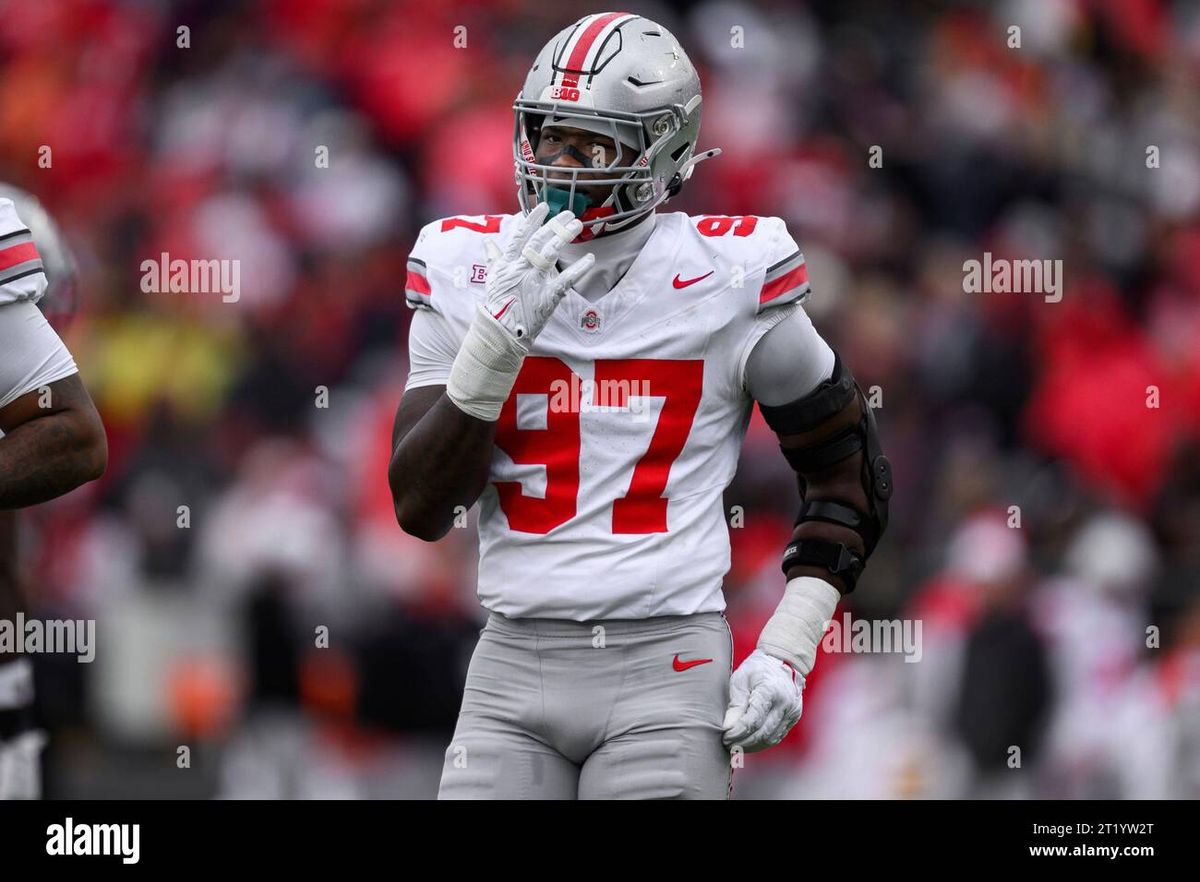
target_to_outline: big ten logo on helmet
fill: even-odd
[[[580,100],[580,89],[561,85],[552,87],[550,96],[551,100],[559,100],[576,102]]]
[[[634,422],[645,422],[649,418],[651,389],[649,380],[611,379],[596,380],[588,378],[582,378],[572,372],[569,380],[557,379],[550,383],[548,407],[552,413],[629,413]]]

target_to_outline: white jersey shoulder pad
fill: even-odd
[[[408,259],[406,282],[406,304],[413,309],[423,309],[445,313],[456,304],[473,304],[486,281],[486,261],[485,241],[490,237],[498,237],[497,245],[501,247],[517,216],[511,215],[475,215],[440,218],[425,225],[421,230]]]
[[[754,315],[770,308],[804,301],[810,292],[804,256],[781,218],[772,216],[743,216],[700,215],[687,217],[693,244],[703,248],[725,263],[731,275],[740,278],[740,285],[748,291],[747,298],[753,305]]]

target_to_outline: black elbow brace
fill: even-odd
[[[765,420],[777,435],[799,434],[814,430],[845,409],[857,395],[860,400],[862,419],[828,438],[804,448],[781,448],[785,457],[800,477],[827,469],[859,451],[864,451],[862,481],[871,510],[865,512],[843,500],[805,498],[795,522],[819,521],[837,524],[853,530],[862,537],[865,552],[862,556],[845,544],[821,539],[802,539],[790,543],[784,551],[782,569],[785,575],[791,567],[800,564],[816,565],[843,579],[847,592],[852,591],[866,563],[887,526],[888,504],[893,488],[890,462],[882,451],[873,412],[853,377],[836,352],[833,375],[807,396],[780,406],[759,406]]]

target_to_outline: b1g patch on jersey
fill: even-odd
[[[591,333],[599,333],[601,326],[601,317],[599,312],[594,308],[589,308],[582,314],[580,322],[580,328],[585,331]]]

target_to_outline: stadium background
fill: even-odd
[[[538,46],[593,4],[520,0],[458,4],[317,0],[152,3],[105,0],[0,3],[0,177],[36,192],[65,227],[84,271],[86,307],[67,338],[108,427],[111,455],[105,479],[26,515],[25,554],[38,616],[96,618],[100,644],[94,664],[37,657],[40,715],[53,738],[46,759],[47,795],[62,797],[432,797],[481,615],[473,595],[475,524],[426,545],[396,528],[384,479],[391,419],[407,369],[403,263],[419,227],[437,216],[513,211],[510,103]],[[802,722],[781,747],[749,757],[734,779],[738,797],[1200,796],[1200,6],[1151,0],[893,4],[832,2],[624,4],[672,28],[701,71],[705,100],[701,145],[723,147],[667,210],[783,216],[807,255],[814,290],[809,313],[866,386],[881,387],[880,425],[898,480],[890,530],[847,608],[859,617],[921,621],[921,661],[894,654],[823,654],[809,683]],[[757,413],[726,504],[740,514],[726,594],[741,660],[783,586],[776,562],[796,507],[794,480]],[[962,262],[984,255],[1064,260],[1065,296],[964,294]],[[139,264],[161,254],[241,260],[242,296],[142,293]],[[1022,747],[1021,769],[1008,768],[1010,744]],[[314,164],[317,145],[329,147],[329,169]],[[178,26],[190,27],[190,49],[176,47]],[[1158,147],[1162,167],[1147,168],[1147,146]],[[1021,48],[1008,47],[1009,25],[1021,27]],[[868,167],[871,146],[882,146],[882,168]],[[37,165],[43,144],[53,148],[52,168]],[[1147,625],[1160,629],[1161,645],[1147,648]],[[731,47],[731,27],[743,28],[745,48]]]

